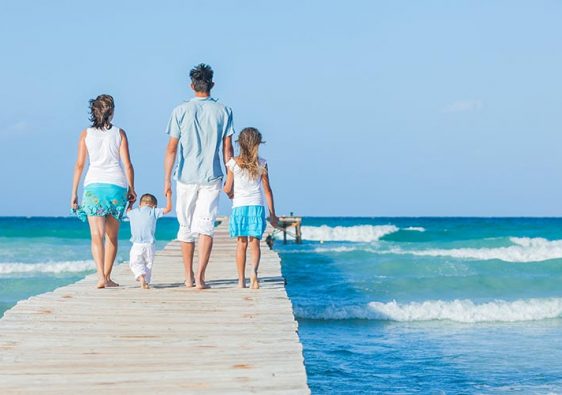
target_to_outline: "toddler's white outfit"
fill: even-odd
[[[144,275],[146,282],[150,284],[151,278],[152,268],[155,252],[155,240],[154,236],[155,232],[157,219],[163,216],[163,209],[159,208],[155,208],[148,206],[144,206],[130,210],[127,214],[130,221],[132,246],[130,252],[129,266],[137,280],[142,275]]]

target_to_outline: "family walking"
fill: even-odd
[[[166,131],[169,136],[164,162],[164,192],[166,208],[157,208],[157,197],[148,193],[141,196],[139,207],[133,208],[137,197],[134,185],[135,176],[125,131],[113,125],[114,101],[110,95],[101,95],[90,101],[91,126],[81,132],[72,186],[71,210],[90,226],[92,256],[98,272],[98,288],[119,286],[111,278],[112,267],[117,254],[120,223],[126,215],[130,220],[132,245],[129,264],[134,275],[144,289],[150,287],[153,261],[156,223],[159,218],[172,211],[172,174],[175,166],[174,177],[176,181],[176,210],[179,227],[177,238],[181,243],[186,287],[207,288],[205,273],[211,254],[219,197],[222,189],[232,201],[232,211],[229,222],[229,236],[237,238],[236,263],[240,287],[246,287],[245,273],[246,255],[249,246],[252,268],[250,282],[251,288],[259,288],[258,271],[260,256],[260,241],[266,227],[264,196],[269,210],[269,219],[274,227],[278,224],[270,185],[267,162],[259,156],[259,145],[263,142],[261,133],[255,128],[244,128],[238,136],[239,155],[235,157],[232,140],[234,133],[232,110],[210,96],[214,84],[212,68],[202,63],[190,71],[191,85],[194,95],[192,99],[179,105],[173,110]],[[83,196],[79,205],[78,189],[87,158],[90,163],[83,184]],[[193,260],[196,240],[199,248],[197,272],[194,271]],[[224,185],[221,158],[227,173]]]

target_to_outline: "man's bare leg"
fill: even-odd
[[[183,259],[185,280],[185,286],[189,288],[193,287],[194,285],[193,259],[194,253],[194,242],[181,242],[181,246]]]
[[[199,263],[197,276],[195,281],[197,289],[203,289],[208,288],[205,282],[205,273],[207,265],[209,261],[213,243],[213,238],[207,235],[201,234],[199,237]]]

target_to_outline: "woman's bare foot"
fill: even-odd
[[[244,278],[243,280],[239,280],[238,283],[238,287],[241,288],[246,288],[246,283]]]
[[[253,289],[258,289],[260,288],[259,281],[257,275],[258,274],[252,274],[250,278],[250,288]]]
[[[145,281],[142,285],[142,288],[145,289],[150,289],[150,285],[146,282]]]
[[[115,282],[109,278],[107,278],[105,283],[105,287],[119,287],[119,284]]]
[[[96,287],[96,288],[100,289],[105,288],[106,284],[106,283],[105,279],[99,279],[97,284]]]

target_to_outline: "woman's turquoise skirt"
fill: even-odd
[[[99,183],[87,185],[84,189],[81,205],[76,210],[71,210],[81,221],[86,221],[88,216],[106,216],[110,215],[118,220],[122,220],[127,204],[127,189],[113,184]]]
[[[266,228],[266,219],[264,206],[258,205],[260,206],[242,206],[233,208],[230,218],[229,225],[229,232],[231,237],[237,237],[241,236],[252,237],[261,240],[263,234]]]

